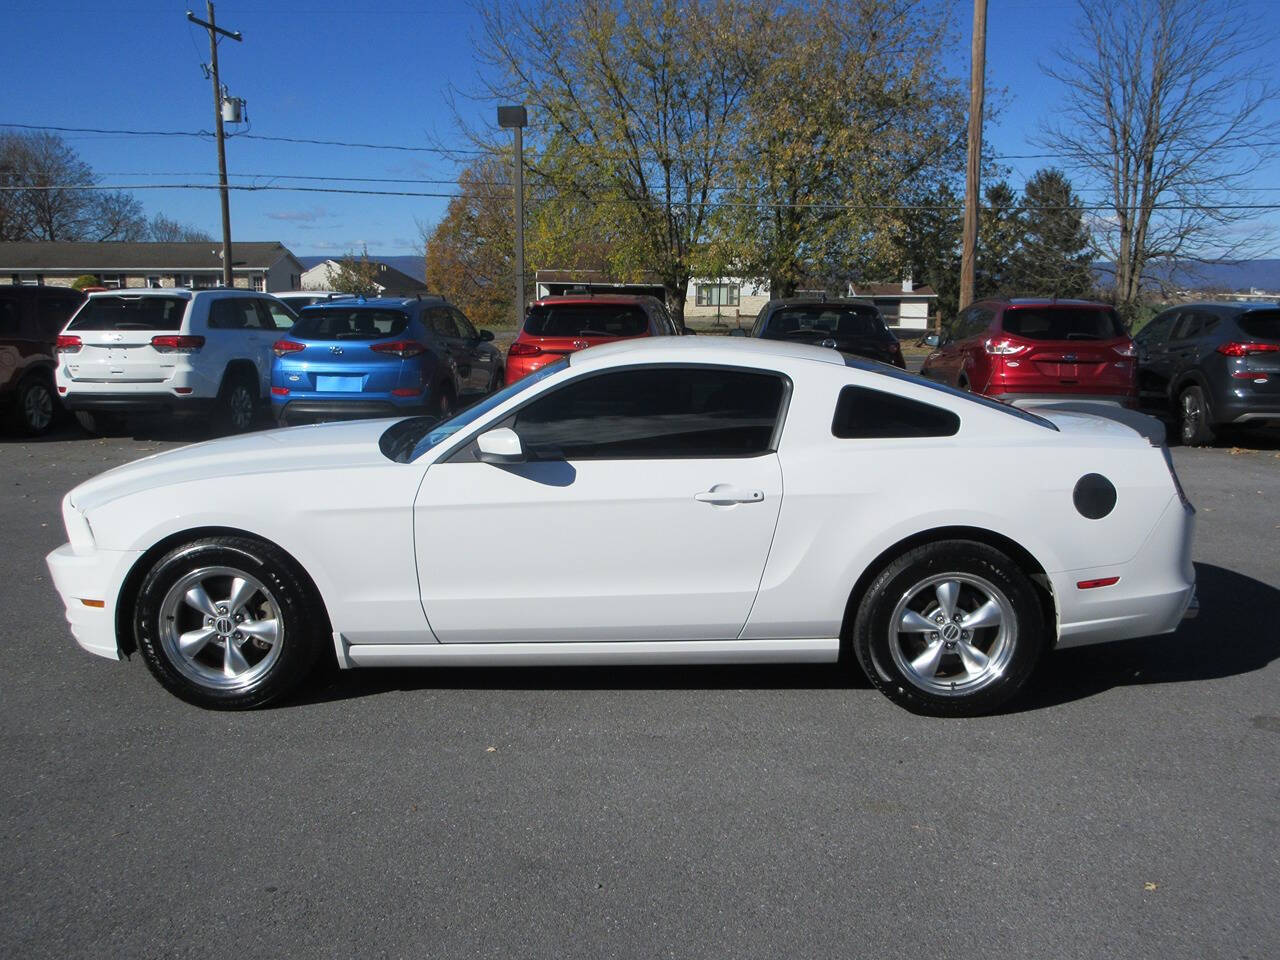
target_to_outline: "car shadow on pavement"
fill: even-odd
[[[1087,698],[1116,687],[1219,679],[1258,670],[1280,657],[1280,590],[1268,584],[1216,565],[1196,563],[1195,567],[1200,608],[1197,618],[1184,621],[1174,634],[1055,651],[1041,663],[1025,692],[1010,703],[1006,713],[1040,709]]]
[[[1119,686],[1211,680],[1261,669],[1280,656],[1280,634],[1273,626],[1280,618],[1280,590],[1244,575],[1209,564],[1196,564],[1200,615],[1182,624],[1174,634],[1058,651],[1043,660],[1028,688],[1001,713],[1014,713],[1048,708],[1087,698]],[[277,706],[282,708],[416,690],[742,690],[871,688],[857,665],[843,661],[838,664],[706,665],[678,666],[376,668],[339,671],[335,668]]]

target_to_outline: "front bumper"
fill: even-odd
[[[64,604],[66,619],[78,644],[91,653],[110,659],[119,660],[120,654],[116,631],[117,601],[125,576],[140,556],[141,552],[100,550],[94,549],[77,553],[68,542],[47,555],[46,560],[54,585]],[[86,604],[86,600],[95,603],[101,602],[102,606]]]

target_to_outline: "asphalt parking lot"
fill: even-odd
[[[202,712],[167,695],[139,661],[114,664],[79,651],[68,633],[42,557],[64,539],[57,504],[67,488],[111,466],[196,438],[181,425],[154,424],[132,437],[90,439],[68,427],[43,443],[0,438],[0,632],[4,752],[0,758],[0,952],[12,957],[223,956],[640,957],[730,956],[1271,958],[1280,938],[1280,522],[1280,443],[1261,437],[1247,447],[1173,451],[1183,484],[1200,512],[1196,553],[1202,615],[1171,636],[1052,654],[1029,692],[1002,715],[961,722],[914,717],[894,706],[859,677],[836,667],[371,671],[332,675],[290,703],[256,713]]]

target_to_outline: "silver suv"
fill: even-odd
[[[113,417],[144,412],[211,414],[223,429],[235,432],[248,429],[269,391],[273,343],[295,320],[294,314],[271,295],[239,290],[140,289],[93,293],[73,316],[57,343],[56,385],[63,403],[89,432],[98,432]]]

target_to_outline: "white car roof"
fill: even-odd
[[[727,363],[737,365],[745,364],[758,365],[771,359],[788,360],[808,360],[843,366],[844,356],[834,349],[755,338],[706,335],[702,336],[672,336],[636,338],[596,346],[571,355],[570,362],[573,367],[582,368],[611,364],[621,360],[643,362]]]

